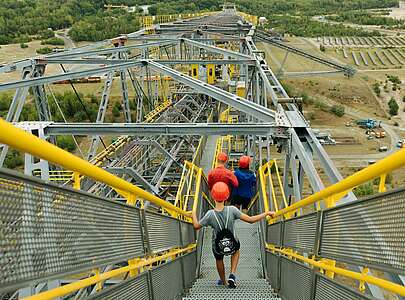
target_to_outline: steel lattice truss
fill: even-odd
[[[260,160],[270,158],[270,145],[277,145],[284,154],[283,186],[287,198],[296,201],[302,198],[304,178],[308,181],[314,193],[325,187],[314,165],[314,160],[318,160],[330,183],[335,183],[343,178],[321,145],[293,99],[287,93],[266,62],[263,53],[255,46],[256,28],[233,11],[228,10],[214,15],[153,26],[153,34],[144,29],[131,34],[55,54],[31,58],[0,67],[0,73],[21,72],[21,80],[0,84],[0,91],[16,90],[6,120],[52,142],[57,135],[77,135],[90,137],[91,144],[86,154],[87,159],[131,181],[156,194],[163,195],[170,200],[174,194],[176,185],[180,179],[183,160],[190,160],[197,147],[200,135],[244,135],[247,142],[246,152],[253,156],[258,155]],[[98,113],[95,123],[56,123],[52,121],[49,105],[52,84],[63,81],[71,81],[95,76],[102,76],[104,85]],[[120,87],[125,123],[104,123],[109,103],[112,83],[117,81]],[[25,174],[41,176],[46,181],[52,172],[59,170],[55,167],[26,155]],[[219,103],[235,110],[245,122],[236,124],[221,124],[210,119]],[[22,109],[29,95],[34,99],[38,114],[38,122],[19,122]],[[115,198],[119,195],[114,190],[86,179],[83,183],[83,189],[107,197]],[[100,137],[108,135],[119,136],[116,149],[111,154],[100,157]],[[235,79],[245,85],[245,94],[240,96],[226,90],[230,86],[235,86]],[[52,65],[68,66],[69,71],[49,74],[47,68]],[[8,149],[4,144],[1,148],[0,165],[4,162]],[[164,78],[168,78],[167,95],[162,95],[161,86]],[[272,36],[260,31],[258,38],[271,41]],[[215,84],[210,83],[210,66],[214,66]],[[357,199],[350,192],[344,200],[348,202]],[[131,110],[131,101],[137,109]],[[134,97],[130,97],[129,90],[133,91]],[[230,76],[231,69],[237,73]],[[348,71],[338,66],[339,71]]]

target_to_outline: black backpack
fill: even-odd
[[[214,209],[214,216],[220,228],[220,230],[217,234],[215,240],[215,252],[220,255],[224,255],[226,256],[234,254],[237,250],[237,242],[235,238],[233,233],[227,228],[229,216],[229,207],[227,207],[227,209],[226,214],[227,212],[226,222],[225,226],[221,226],[221,224]]]

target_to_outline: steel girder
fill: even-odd
[[[21,70],[26,67],[29,67],[36,64],[35,61],[43,59],[45,60],[50,59],[56,59],[64,57],[69,58],[105,54],[110,54],[116,52],[116,48],[112,48],[92,50],[101,47],[110,46],[112,43],[112,39],[104,41],[82,47],[71,49],[62,53],[52,54],[30,58],[15,62],[10,63],[0,67],[0,74],[5,73],[12,72],[17,70]],[[142,44],[129,46],[121,48],[121,51],[125,52],[130,50],[137,49],[141,49],[147,47],[160,46],[169,45],[175,42],[171,40],[161,40],[150,43],[144,43]]]
[[[228,135],[232,134],[249,135],[260,135],[264,136],[271,135],[276,135],[279,128],[273,123],[238,123],[234,124],[220,123],[46,123],[45,131],[48,136],[63,135],[102,135],[139,135],[143,136],[150,135]],[[37,122],[29,122],[34,124]]]
[[[202,59],[182,60],[160,60],[158,59],[154,61],[163,65],[177,65],[181,64],[186,65],[190,65],[194,64],[199,65],[205,65],[209,64],[220,65],[229,65],[231,64],[236,65],[245,64],[243,65],[255,66],[257,62],[253,59],[242,59],[220,59],[206,60]],[[73,64],[82,65],[116,65],[124,62],[128,62],[128,60],[118,59],[110,60],[112,59],[55,59],[50,59],[39,60],[41,63],[52,64],[66,64],[75,65]]]
[[[130,68],[143,66],[147,63],[141,60],[137,60],[110,66],[95,68],[92,69],[65,73],[61,74],[47,76],[36,78],[26,79],[18,81],[5,83],[0,85],[0,91],[34,86],[48,84],[64,80],[77,79],[89,76],[100,74],[104,74],[113,71],[120,70],[124,70]]]
[[[135,168],[131,167],[122,167],[124,168],[116,167],[106,167],[105,169],[110,172],[113,173],[122,175],[123,174],[127,175],[135,179],[136,183],[137,182],[147,190],[154,193],[154,194],[158,194],[159,190],[159,189],[152,185],[141,175],[137,172]]]
[[[148,61],[147,64],[154,70],[159,72],[171,76],[175,80],[184,84],[192,88],[200,93],[211,97],[223,103],[228,105],[257,118],[265,122],[270,122],[274,121],[275,117],[275,112],[269,109],[264,108],[260,105],[251,102],[246,99],[237,96],[233,94],[214,86],[193,78],[180,72],[173,69],[160,64],[153,61]]]
[[[214,46],[199,42],[189,39],[181,39],[184,43],[189,45],[215,53],[223,55],[225,57],[230,57],[235,59],[239,59],[250,60],[253,58],[251,56],[232,51],[224,49]]]

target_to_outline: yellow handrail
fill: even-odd
[[[401,149],[395,153],[345,178],[340,181],[297,202],[276,212],[275,217],[280,217],[304,207],[321,201],[330,199],[339,200],[334,196],[338,195],[342,197],[356,187],[375,178],[391,172],[405,165],[405,149]],[[265,187],[262,186],[263,199],[267,200],[267,196],[265,191]],[[261,182],[264,183],[263,173],[264,172],[259,172]],[[268,210],[268,202],[269,201],[264,201],[265,210]],[[263,165],[260,169],[263,171]]]
[[[0,118],[0,143],[8,145],[13,148],[32,155],[81,174],[100,182],[107,184],[119,192],[136,195],[137,198],[142,198],[168,210],[170,212],[174,212],[182,215],[187,216],[185,211],[158,197],[96,166],[58,147],[22,130],[17,128]]]
[[[272,245],[266,245],[266,248],[272,251],[280,253],[286,256],[295,258],[318,268],[338,274],[347,277],[381,287],[382,288],[402,296],[405,296],[405,287],[401,285],[382,279],[376,277],[361,273],[351,271],[331,265],[326,264],[322,262],[309,258],[303,256],[293,252],[289,249],[279,249]]]
[[[43,292],[33,296],[22,298],[25,300],[48,300],[64,296],[81,289],[104,281],[108,279],[116,277],[120,275],[125,274],[131,271],[148,266],[160,261],[172,258],[174,256],[193,250],[196,246],[196,244],[191,244],[185,248],[172,250],[165,254],[158,256],[146,259],[141,259],[130,265],[116,269],[103,273],[98,274],[94,276],[68,284],[62,286],[48,291]]]

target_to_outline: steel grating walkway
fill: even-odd
[[[211,246],[212,228],[206,228],[204,233],[203,250],[201,261],[201,267],[200,276],[189,291],[189,293],[182,300],[195,300],[199,299],[203,300],[216,299],[233,300],[264,299],[280,299],[277,295],[272,292],[272,288],[264,278],[263,273],[263,265],[261,260],[259,239],[258,224],[251,225],[237,220],[236,225],[236,233],[241,243],[241,254],[236,276],[237,276],[237,289],[231,289],[224,287],[216,286],[216,282],[219,278],[215,264],[215,259],[212,254]],[[230,265],[230,257],[225,257],[225,265],[227,277],[229,275]]]

